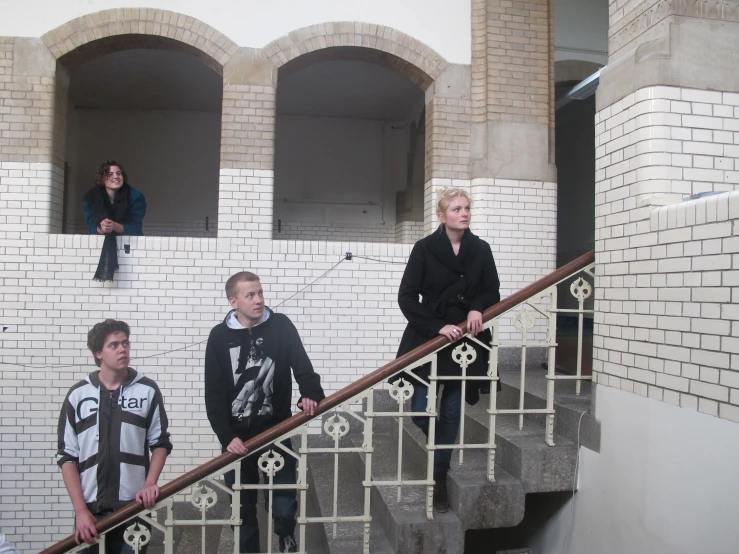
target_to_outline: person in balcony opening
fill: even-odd
[[[62,407],[59,419],[57,461],[75,513],[75,538],[78,544],[84,541],[95,545],[94,537],[99,537],[94,522],[135,499],[147,508],[153,507],[159,495],[158,479],[172,447],[162,395],[156,383],[129,366],[130,356],[129,327],[125,322],[108,319],[95,325],[89,332],[87,344],[99,369],[70,388]],[[134,550],[124,541],[124,532],[135,522],[128,522],[106,533],[106,554],[133,554]],[[86,549],[87,554],[98,553],[98,545]],[[139,552],[146,553],[145,545]]]
[[[469,376],[485,376],[488,369],[488,350],[469,340],[458,342],[462,337],[462,330],[456,324],[466,319],[468,333],[487,345],[491,342],[490,330],[482,330],[482,312],[500,300],[498,275],[490,245],[470,231],[471,206],[468,194],[460,188],[447,188],[439,193],[437,212],[441,223],[437,231],[417,242],[413,248],[399,287],[398,298],[399,307],[408,321],[398,351],[399,357],[438,335],[443,335],[452,343],[438,353],[437,374],[443,376],[461,376],[461,366],[452,358],[455,351],[469,358],[473,348],[477,358],[466,368]],[[435,428],[435,445],[456,443],[460,420],[462,381],[444,380],[437,382],[437,395],[441,389],[439,413]],[[438,512],[445,512],[449,507],[446,484],[452,453],[449,448],[434,451],[434,476],[433,505]],[[427,405],[427,386],[413,379],[414,390],[410,406],[413,412],[425,412]],[[466,381],[466,401],[475,404],[484,381]],[[429,417],[412,415],[412,421],[428,435]],[[427,364],[415,371],[418,377],[428,382],[431,364]],[[467,351],[457,350],[462,344],[466,345]]]
[[[146,200],[142,193],[128,184],[126,172],[122,165],[113,160],[106,160],[98,166],[94,179],[95,185],[85,195],[83,201],[83,209],[90,234],[99,234],[105,236],[99,264],[94,279],[100,281],[113,281],[113,275],[118,266],[116,243],[115,237],[119,235],[143,235],[142,226],[146,211]]]
[[[212,329],[207,342],[204,368],[205,402],[208,419],[222,446],[222,451],[242,456],[248,454],[243,442],[291,417],[292,392],[291,369],[299,388],[301,397],[296,406],[312,417],[325,394],[295,327],[287,316],[272,311],[265,306],[263,289],[258,276],[243,270],[230,277],[225,286],[227,299],[232,309],[223,321]],[[297,502],[295,489],[281,489],[273,492],[272,515],[280,552],[298,552],[295,536]],[[239,551],[243,553],[261,552],[256,507],[258,495],[256,490],[242,491]],[[274,484],[292,484],[296,482],[296,459],[276,446],[273,451],[284,459],[284,465],[274,476]],[[240,476],[242,484],[259,484],[258,459],[268,448],[250,454],[241,461]],[[232,471],[225,475],[226,484],[232,488],[236,477]],[[290,438],[282,443],[292,450]],[[265,490],[265,505],[269,496]]]

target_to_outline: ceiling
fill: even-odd
[[[354,61],[326,61],[303,67],[279,79],[277,105],[278,114],[309,115],[336,117],[349,117],[398,121],[408,119],[413,110],[423,101],[424,95],[423,91],[408,79],[392,70],[371,63]]]
[[[84,108],[178,110],[221,111],[222,93],[222,77],[212,69],[195,59],[185,54],[160,50],[134,49],[101,56],[72,71],[69,93],[70,99],[75,106]]]
[[[80,66],[72,72],[69,93],[71,101],[76,107],[106,109],[193,110],[220,112],[222,99],[222,77],[204,64],[185,54],[160,50],[134,49],[104,55]],[[302,67],[281,77],[279,81],[277,111],[282,114],[361,118],[399,121],[407,119],[423,101],[424,93],[408,79],[392,70],[367,62],[338,60],[321,62]]]

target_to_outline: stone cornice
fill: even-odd
[[[611,56],[633,41],[666,18],[674,16],[739,22],[739,0],[659,0],[620,28],[618,24],[614,25],[609,41],[609,49]]]

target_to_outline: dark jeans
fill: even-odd
[[[256,505],[258,498],[258,490],[242,490],[240,516],[242,520],[239,549],[240,553],[254,553],[261,552],[259,544],[259,534]],[[282,538],[293,534],[296,526],[296,519],[297,505],[295,489],[273,490],[273,510],[274,532]],[[274,451],[282,456],[284,460],[284,467],[275,473],[273,482],[277,485],[296,483],[296,461],[294,457],[284,452],[280,448],[274,447]],[[261,471],[257,468],[259,456],[266,450],[260,450],[242,460],[241,465],[241,484],[259,484]],[[235,481],[235,471],[229,471],[224,476],[226,485],[232,489]],[[269,512],[269,490],[264,490],[265,509]],[[292,445],[290,439],[285,439],[282,443],[292,450]],[[269,477],[263,473],[263,480],[266,485],[269,481]]]
[[[150,530],[150,526],[137,518],[124,523],[112,530],[105,533],[106,539],[105,554],[135,554],[134,548],[128,545],[124,539],[124,534],[128,528],[138,522],[141,527],[145,527]],[[83,554],[99,554],[99,545],[94,545],[83,551]],[[113,510],[106,510],[92,515],[99,520],[113,512]],[[139,554],[146,554],[149,542],[147,544],[139,548]]]
[[[438,417],[435,428],[435,445],[455,444],[460,424],[461,402],[461,382],[445,381],[442,385],[437,383],[437,396],[441,387],[441,396]],[[428,388],[424,385],[414,383],[414,392],[411,402],[411,411],[416,412],[422,412],[426,410]],[[449,470],[453,450],[449,449],[434,450],[434,473],[445,472]],[[421,429],[428,438],[429,417],[421,416],[412,416],[413,423]]]

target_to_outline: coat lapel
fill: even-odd
[[[432,239],[429,243],[429,247],[441,264],[445,266],[451,271],[458,274],[464,273],[464,268],[467,266],[466,261],[474,256],[477,250],[476,238],[469,229],[465,231],[458,256],[454,254],[451,243],[445,231],[443,223],[437,231],[432,235]]]

